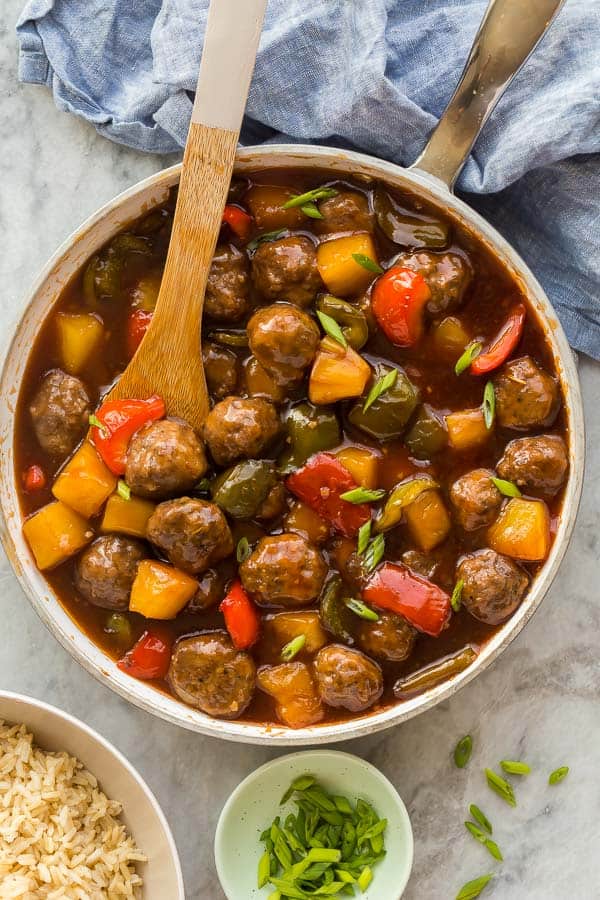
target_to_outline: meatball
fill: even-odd
[[[279,385],[285,385],[301,379],[305,370],[314,359],[320,342],[320,332],[314,321],[308,314],[289,304],[279,303],[261,309],[254,313],[248,323],[247,329],[250,347],[257,360]]]
[[[371,573],[365,560],[363,555],[355,551],[349,554],[344,560],[343,556],[339,561],[339,570],[345,582],[350,586],[352,590],[360,593],[365,586]]]
[[[152,499],[162,499],[191,490],[207,470],[208,466],[203,446],[193,429],[188,423],[174,419],[164,419],[148,423],[135,433],[129,444],[126,460],[126,482],[135,494]]]
[[[496,401],[496,414],[500,425],[511,428],[522,429],[530,427],[548,425],[552,423],[558,410],[559,402],[558,388],[553,378],[536,364],[531,357],[525,356],[507,363],[493,379]]]
[[[116,610],[124,610],[128,608],[131,589],[137,572],[138,565],[145,555],[144,546],[140,541],[114,534],[109,534],[98,538],[80,554],[75,564],[74,582],[78,591],[89,603],[102,608]]]
[[[234,352],[211,342],[203,344],[202,353],[207,386],[210,394],[214,399],[219,400],[230,394],[234,393],[238,382],[238,360]]]
[[[357,640],[362,649],[368,654],[385,661],[398,662],[405,660],[411,654],[416,638],[417,631],[401,616],[386,612],[379,612],[379,622],[360,621],[357,632]]]
[[[502,495],[491,479],[493,473],[487,469],[480,468],[471,471],[463,475],[454,482],[450,489],[450,499],[453,505],[456,518],[461,527],[469,531],[491,524],[498,512],[502,502]]]
[[[503,455],[497,465],[497,470],[501,477],[514,482],[520,487],[538,489],[549,494],[556,493],[565,480],[568,464],[567,450],[563,439],[556,435],[541,435],[533,437],[524,437],[513,440],[506,447]]]
[[[463,557],[457,568],[457,580],[463,580],[462,602],[471,615],[488,625],[497,625],[509,617],[519,605],[527,589],[529,580],[527,573],[509,558],[497,553],[493,549],[486,548]]]
[[[307,237],[297,236],[264,243],[257,248],[252,261],[252,278],[256,290],[267,300],[284,300],[301,307],[309,306],[323,286],[318,270],[315,246]]]
[[[360,712],[370,707],[381,697],[383,690],[383,678],[380,666],[359,651],[336,644],[330,644],[320,650],[314,661],[314,672],[318,690],[322,701],[332,707],[344,707],[353,712]]]
[[[368,200],[364,195],[349,191],[340,191],[337,195],[319,202],[319,210],[323,218],[315,220],[314,225],[315,231],[320,234],[326,234],[354,232],[364,232],[373,231],[374,214],[370,211]]]
[[[327,574],[327,566],[320,552],[303,537],[293,532],[262,538],[250,556],[240,565],[239,572],[244,588],[250,593],[257,604],[261,606],[303,607],[316,600],[320,593]]]
[[[464,258],[454,253],[445,253],[439,254],[428,251],[400,254],[396,260],[397,264],[407,267],[422,274],[431,291],[431,297],[426,306],[426,310],[430,315],[435,316],[456,309],[461,305],[463,297],[472,277],[472,272],[470,266]]]
[[[280,429],[280,421],[276,410],[272,403],[262,398],[244,398],[230,396],[216,404],[207,417],[204,428],[204,437],[214,461],[221,466],[226,466],[241,458],[255,458],[261,456],[277,435]]]
[[[91,402],[85,386],[81,380],[60,370],[53,370],[45,375],[30,405],[29,410],[37,439],[42,449],[51,456],[63,458],[70,454],[82,437],[88,425],[88,421],[91,410]]]
[[[175,645],[168,673],[168,680],[176,695],[187,704],[217,718],[236,718],[246,709],[254,694],[256,679],[256,670],[252,657],[246,652],[236,650],[225,631],[216,631],[180,639]]]
[[[224,322],[234,322],[242,318],[248,310],[250,281],[249,276],[249,263],[246,255],[231,245],[217,246],[211,265],[208,276],[204,306],[204,311],[208,317]]]
[[[224,598],[225,592],[225,578],[223,574],[214,569],[208,569],[198,577],[198,590],[187,606],[187,610],[192,613],[202,613],[214,606]]]
[[[439,571],[441,567],[441,560],[439,555],[413,549],[410,549],[402,553],[401,559],[403,563],[415,573],[421,575],[430,580],[439,578]]]
[[[165,554],[174,566],[194,575],[200,574],[233,552],[233,539],[227,520],[218,506],[205,500],[182,497],[160,503],[153,512],[147,524],[147,537],[161,552]]]

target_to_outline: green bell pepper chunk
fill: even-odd
[[[288,474],[303,465],[314,453],[331,449],[339,445],[341,441],[341,434],[339,422],[334,411],[325,407],[318,407],[307,401],[294,406],[288,413],[285,424],[288,436],[288,447],[279,458],[278,465],[280,471],[284,474]]]
[[[368,341],[369,331],[366,317],[361,310],[349,303],[332,295],[323,295],[316,301],[316,309],[330,316],[340,325],[342,332],[348,343],[353,349],[358,350]]]
[[[405,444],[413,456],[419,459],[429,459],[447,446],[448,439],[446,427],[443,420],[438,415],[428,404],[424,404],[416,415],[414,422],[404,439]]]
[[[474,662],[478,654],[472,647],[467,646],[456,654],[401,678],[395,684],[393,689],[395,697],[402,699],[411,694],[424,691],[463,671]]]
[[[353,405],[348,415],[350,423],[377,440],[384,441],[400,437],[419,402],[420,394],[418,388],[413,384],[402,370],[398,368],[398,373],[395,383],[387,390],[379,396],[366,411],[362,410],[369,391]],[[375,367],[374,382],[382,378],[393,370],[390,366],[379,364]]]
[[[377,221],[380,228],[389,239],[400,246],[413,249],[444,249],[449,243],[449,225],[426,215],[418,216],[408,214],[386,191],[380,187],[375,191],[374,202],[374,208]]]
[[[213,501],[234,519],[250,519],[256,514],[277,480],[274,463],[263,460],[245,460],[230,468],[221,474],[213,481],[211,489]]]
[[[83,280],[83,289],[84,297],[88,306],[94,307],[97,301],[115,300],[119,298],[121,291],[121,274],[128,255],[134,253],[151,254],[151,248],[144,238],[128,233],[124,233],[117,236],[97,254],[90,259],[84,273]]]
[[[351,645],[354,641],[354,628],[358,620],[348,608],[343,601],[344,588],[341,578],[336,575],[328,581],[322,593],[320,603],[320,617],[323,627],[335,637],[344,643]]]

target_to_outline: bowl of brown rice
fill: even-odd
[[[185,900],[183,880],[176,847],[168,824],[152,792],[131,765],[106,739],[72,716],[39,700],[0,690],[0,895],[3,900]]]

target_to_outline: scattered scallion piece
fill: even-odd
[[[364,566],[366,571],[369,572],[375,569],[384,556],[385,550],[385,539],[383,534],[379,534],[368,545],[363,555]]]
[[[236,558],[239,564],[244,562],[251,554],[251,548],[247,537],[243,536],[239,540],[237,544],[236,551]]]
[[[485,386],[482,407],[485,425],[488,430],[490,430],[494,422],[495,414],[495,391],[492,381],[488,381]]]
[[[378,622],[379,620],[379,615],[362,601],[355,598],[348,598],[344,600],[345,605],[354,613],[361,618],[367,621]]]
[[[486,874],[475,879],[467,883],[461,888],[456,897],[456,900],[475,900],[475,898],[479,897],[485,887],[494,878],[493,874]]]
[[[319,210],[317,206],[314,202],[311,202],[301,206],[301,210],[307,217],[315,219],[322,219],[324,218],[322,214]]]
[[[204,477],[198,481],[194,487],[195,492],[208,492],[210,488],[210,481],[208,477]]]
[[[504,760],[500,762],[501,769],[508,774],[517,775],[527,775],[531,773],[531,767],[527,764],[520,761]]]
[[[480,354],[482,349],[482,345],[481,342],[470,342],[467,346],[464,351],[455,364],[455,374],[458,376],[462,374]]]
[[[566,777],[569,772],[569,766],[562,766],[557,769],[550,774],[548,781],[549,785],[555,785],[559,783]]]
[[[271,872],[271,859],[269,851],[265,850],[259,862],[258,871],[258,877],[257,882],[259,890],[268,883]]]
[[[247,248],[250,252],[256,250],[259,245],[266,242],[270,242],[279,238],[285,234],[285,230],[276,230],[274,231],[266,232],[258,236],[247,244]]]
[[[452,609],[456,612],[460,611],[461,606],[461,602],[462,592],[464,585],[464,579],[458,579],[454,587],[451,597],[451,603]]]
[[[282,647],[281,654],[280,654],[282,661],[287,662],[292,661],[302,649],[306,642],[306,634],[300,634],[295,637]]]
[[[289,209],[297,207],[301,207],[307,204],[323,199],[328,199],[332,197],[337,196],[338,192],[336,189],[323,187],[308,191],[304,193],[291,198],[282,205],[282,209]]]
[[[356,263],[368,271],[377,274],[382,274],[384,271],[381,266],[369,257],[368,255],[360,253],[353,253],[352,257]]]
[[[117,483],[117,492],[120,497],[124,500],[129,501],[131,498],[131,489],[123,479],[119,479]]]
[[[484,831],[472,822],[468,821],[464,823],[466,828],[473,837],[486,848],[491,855],[497,860],[502,861],[503,857],[498,845],[488,837]]]
[[[344,348],[347,348],[347,341],[338,323],[329,315],[317,309],[316,313],[322,327],[326,334],[338,343]]]
[[[371,537],[372,522],[370,519],[359,528],[357,539],[357,554],[362,555],[367,548]]]
[[[383,394],[393,387],[397,379],[398,374],[398,370],[394,368],[385,375],[378,379],[370,390],[363,406],[363,413],[365,413],[376,400]]]
[[[482,828],[486,830],[490,835],[494,832],[491,824],[485,815],[477,805],[471,804],[469,808],[469,812],[473,819],[480,824]]]
[[[485,773],[488,786],[509,805],[513,807],[517,806],[516,800],[513,787],[506,780],[490,769],[486,768]]]
[[[471,735],[466,735],[456,745],[454,752],[454,759],[455,765],[459,768],[465,768],[469,761],[472,753],[473,745],[473,741]]]
[[[358,504],[374,502],[383,498],[386,492],[380,489],[370,489],[362,487],[358,487],[340,494],[340,499],[353,504]]]
[[[512,482],[492,476],[491,480],[503,496],[512,497],[521,497],[522,495],[520,490],[517,485]]]
[[[97,416],[91,413],[88,417],[88,421],[89,425],[102,429],[103,425]]]

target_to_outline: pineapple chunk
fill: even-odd
[[[56,321],[58,344],[62,368],[70,374],[75,375],[79,374],[85,367],[102,342],[104,335],[104,327],[100,318],[93,314],[75,314],[60,312]]]
[[[60,472],[51,491],[55,497],[88,519],[98,513],[106,500],[116,487],[117,479],[105,465],[92,445],[86,439]]]
[[[319,244],[317,251],[317,266],[322,279],[330,292],[336,296],[343,297],[357,295],[363,292],[375,277],[375,273],[365,268],[353,258],[355,254],[367,257],[377,264],[377,252],[373,241],[370,235],[366,233],[359,233],[354,235],[337,238]]]
[[[326,337],[322,340],[312,367],[309,382],[309,398],[313,404],[328,404],[341,400],[361,396],[371,376],[371,367],[349,344],[346,348],[332,338]]]
[[[88,522],[76,512],[61,502],[55,501],[41,508],[27,519],[23,525],[23,532],[34,556],[39,569],[43,571],[53,569],[78,552],[92,539],[94,533]]]

